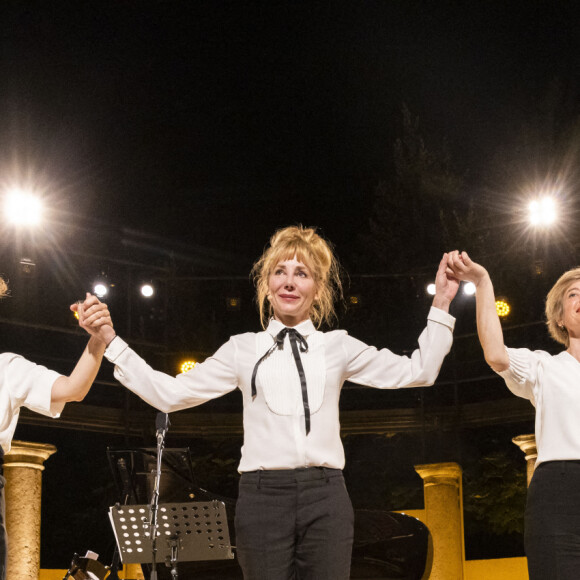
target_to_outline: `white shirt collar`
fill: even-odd
[[[301,335],[306,337],[316,332],[316,328],[310,319],[308,319],[300,323],[294,327]],[[285,328],[285,325],[272,317],[266,330],[272,337],[275,337],[279,332]]]

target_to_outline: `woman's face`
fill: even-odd
[[[310,270],[305,264],[297,260],[295,255],[293,259],[283,261],[277,264],[270,275],[268,281],[269,291],[268,298],[273,309],[275,319],[287,326],[294,326],[308,318],[312,304],[316,296],[316,285]]]
[[[576,280],[571,282],[564,293],[562,302],[563,308],[563,313],[562,320],[558,323],[564,326],[567,330],[570,337],[580,337],[580,280]]]

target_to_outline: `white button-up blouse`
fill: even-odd
[[[379,350],[351,337],[343,330],[324,332],[317,331],[310,319],[294,327],[308,342],[308,351],[300,354],[305,372],[311,416],[311,432],[306,435],[300,380],[287,335],[282,349],[276,349],[259,366],[256,380],[257,396],[251,399],[251,378],[255,364],[273,344],[274,338],[285,326],[273,319],[265,332],[235,335],[213,355],[189,371],[174,378],[153,369],[117,336],[104,352],[107,359],[115,364],[115,377],[128,388],[157,409],[168,412],[190,408],[239,388],[243,396],[244,441],[239,472],[263,469],[288,469],[312,466],[322,466],[342,469],[344,465],[344,452],[340,437],[339,409],[338,405],[341,388],[345,380],[381,389],[424,386],[432,385],[451,346],[455,318],[433,306],[429,312],[427,325],[419,338],[419,346],[410,357],[397,355],[386,349]]]

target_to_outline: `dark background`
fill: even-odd
[[[218,2],[137,2],[4,1],[0,6],[0,195],[19,185],[43,197],[47,216],[41,229],[27,233],[0,222],[0,273],[9,280],[12,295],[0,305],[0,346],[68,374],[86,341],[67,308],[101,277],[111,285],[108,301],[117,328],[155,367],[174,373],[183,354],[203,359],[232,334],[259,328],[248,271],[276,228],[297,223],[317,226],[334,244],[346,271],[344,304],[339,305],[339,324],[358,338],[401,354],[412,350],[431,301],[424,292],[444,251],[463,247],[490,270],[498,294],[509,299],[513,311],[504,323],[507,344],[558,351],[542,325],[543,297],[560,272],[578,264],[578,206],[580,12],[575,2]],[[345,437],[348,483],[355,506],[391,509],[422,506],[421,483],[413,464],[457,460],[465,470],[467,557],[521,556],[521,510],[525,499],[525,460],[510,438],[533,430],[532,418],[482,427],[457,424],[453,430]],[[112,543],[105,509],[117,500],[105,448],[153,444],[154,425],[144,425],[142,438],[38,426],[22,419],[15,438],[54,443],[60,451],[47,462],[43,482],[42,567],[66,568],[73,552],[91,549],[110,560]],[[474,332],[474,299],[460,296],[451,307],[458,320],[454,347],[434,388],[385,393],[346,385],[341,405],[346,410],[459,408],[469,403],[511,399],[506,387],[484,364]],[[186,440],[170,436],[169,445],[191,445],[196,477],[203,487],[234,497],[240,436]],[[106,363],[86,402],[96,406],[141,410],[147,407],[113,382],[111,365]],[[560,219],[551,230],[531,230],[525,216],[527,201],[549,189],[558,200]],[[199,408],[200,413],[240,412],[239,392]],[[139,298],[135,286],[146,279],[159,289],[152,302]],[[22,272],[21,259],[29,256],[36,265],[32,273]]]

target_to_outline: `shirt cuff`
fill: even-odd
[[[124,351],[129,347],[127,343],[122,339],[118,336],[115,336],[109,344],[105,350],[104,355],[111,363],[115,363],[115,362]]]
[[[441,324],[446,326],[453,332],[456,319],[448,313],[436,307],[432,306],[430,309],[427,319]]]

